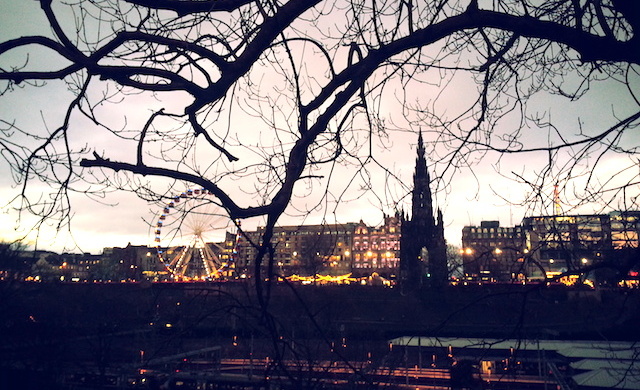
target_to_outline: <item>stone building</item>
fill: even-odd
[[[585,276],[597,283],[604,284],[622,278],[631,271],[638,271],[640,220],[640,211],[615,211],[607,214],[558,215],[525,217],[520,226],[508,227],[501,227],[497,221],[483,221],[480,226],[465,226],[462,232],[462,252],[465,276],[473,280],[485,281],[530,280],[542,280],[585,268],[594,268]]]
[[[351,271],[351,254],[353,237],[357,224],[353,223],[340,224],[307,225],[293,226],[275,226],[272,240],[273,250],[273,272],[282,276],[296,274],[308,276],[321,273],[340,275]],[[254,274],[255,259],[257,254],[257,245],[264,232],[264,227],[260,227],[255,231],[246,231],[237,246],[236,267],[238,273],[247,276]],[[262,272],[266,273],[267,260],[265,258]]]
[[[351,251],[352,262],[352,266],[351,270],[355,276],[366,276],[376,273],[380,275],[391,279],[396,278],[399,264],[401,227],[400,226],[400,214],[392,216],[384,215],[384,224],[379,227],[369,227],[361,220],[355,229],[353,241],[353,247]]]
[[[480,226],[465,226],[462,231],[462,245],[461,252],[465,277],[471,280],[486,281],[505,281],[523,278],[526,273],[524,261],[524,238],[521,226],[507,227],[501,227],[498,221],[481,221]]]
[[[418,140],[416,163],[413,179],[414,185],[412,192],[412,207],[410,216],[402,215],[401,219],[400,266],[400,282],[403,288],[410,290],[414,290],[424,286],[432,288],[440,288],[448,283],[448,275],[446,249],[446,242],[444,238],[444,230],[441,211],[437,209],[437,216],[434,217],[433,201],[430,186],[431,179],[427,168],[422,135],[420,132]]]
[[[94,268],[98,279],[127,280],[155,279],[160,275],[168,276],[168,272],[162,263],[158,259],[155,248],[151,248],[146,246],[134,245],[130,243],[125,247],[114,247],[104,248],[103,253],[100,257],[100,263]]]
[[[275,228],[273,238],[273,258],[274,272],[279,275],[289,276],[295,274],[309,276],[316,274],[339,275],[350,273],[357,277],[368,276],[374,273],[389,278],[395,278],[399,265],[400,241],[400,215],[384,215],[384,222],[382,226],[376,227],[368,226],[362,221],[357,223],[289,226],[280,226]],[[264,232],[264,228],[259,228],[255,231],[245,231],[237,246],[235,259],[238,273],[246,276],[253,275],[257,250],[256,245]],[[266,272],[266,268],[262,267],[262,273]]]

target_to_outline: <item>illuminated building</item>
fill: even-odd
[[[351,251],[352,261],[352,271],[355,276],[359,276],[370,275],[374,272],[386,277],[394,277],[399,265],[400,243],[400,217],[397,213],[395,216],[390,216],[384,215],[384,225],[376,228],[368,226],[362,221],[356,226],[353,238],[353,247]]]
[[[612,244],[614,249],[620,249],[639,248],[640,216],[640,211],[616,211],[609,214],[611,226],[611,236]]]
[[[442,214],[438,208],[437,218],[434,218],[433,203],[430,186],[430,177],[427,169],[422,135],[420,132],[418,140],[417,153],[414,175],[414,187],[412,191],[412,208],[410,217],[405,215],[401,216],[401,227],[400,282],[405,289],[412,290],[419,288],[424,282],[430,287],[442,287],[447,283],[448,277],[446,250]]]
[[[542,280],[551,278],[605,262],[608,267],[597,267],[586,275],[588,279],[605,284],[637,270],[638,247],[640,227],[640,211],[621,212],[617,211],[608,214],[547,216],[535,216],[523,218],[521,226],[509,227],[500,227],[498,221],[483,221],[480,226],[467,226],[463,228],[461,254],[463,258],[465,275],[470,279],[484,282],[514,280]]]
[[[525,237],[525,247],[528,251],[530,258],[529,277],[535,279],[555,276],[568,271],[572,271],[603,260],[608,252],[613,249],[611,238],[611,227],[609,215],[600,214],[596,215],[537,216],[524,218],[522,224]]]
[[[501,281],[517,279],[521,278],[526,271],[524,267],[524,239],[521,226],[509,227],[501,227],[498,221],[481,221],[480,226],[465,226],[462,231],[462,244],[461,253],[465,276],[471,280],[486,281]]]
[[[387,277],[393,277],[397,272],[399,264],[400,236],[400,220],[398,215],[392,216],[384,215],[384,225],[377,227],[367,226],[364,222],[339,224],[287,226],[275,227],[273,238],[273,272],[279,276],[324,274],[331,275],[343,275],[351,272],[354,276],[368,276],[374,273]],[[254,231],[245,231],[237,250],[236,267],[246,275],[253,275],[254,260],[257,254],[257,248],[250,243],[257,243],[264,232],[262,227]],[[263,271],[265,272],[267,260],[265,260]]]
[[[353,235],[357,224],[353,223],[340,224],[285,226],[275,227],[272,240],[273,248],[273,272],[280,276],[286,276],[294,274],[311,275],[322,272],[337,275],[351,272],[351,256]],[[260,227],[255,231],[245,231],[244,236],[239,243],[237,250],[236,267],[242,275],[253,275],[254,261],[257,255],[256,245],[264,232],[264,227]],[[265,256],[263,272],[267,272],[267,260]]]
[[[45,256],[41,255],[36,267],[39,276],[38,280],[47,281],[53,280],[67,282],[76,282],[90,280],[92,271],[99,262],[99,256],[86,253],[79,254],[75,253],[66,253],[58,254],[50,252]]]
[[[128,244],[125,248],[117,247],[104,248],[103,253],[100,259],[100,267],[97,267],[94,278],[104,280],[130,280],[153,279],[161,272],[165,271],[163,264],[159,262],[156,253],[156,249],[145,246],[140,246]]]

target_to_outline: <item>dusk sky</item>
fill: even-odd
[[[396,98],[399,94],[438,97],[437,101],[428,100],[431,108],[441,116],[452,116],[466,104],[477,88],[468,77],[456,76],[448,79],[449,83],[433,83],[432,87],[402,92],[402,85],[391,86],[378,108],[387,125],[387,135],[373,139],[371,152],[376,161],[368,163],[366,173],[354,172],[353,167],[328,167],[320,172],[325,178],[298,187],[291,207],[279,222],[283,225],[344,222],[356,222],[361,219],[371,225],[381,225],[384,213],[391,214],[396,209],[408,209],[418,132],[422,130],[427,148],[430,173],[435,178],[432,187],[437,204],[444,211],[445,235],[450,244],[460,245],[462,226],[479,224],[483,220],[499,220],[502,226],[517,224],[526,216],[552,212],[553,185],[549,182],[542,190],[545,203],[520,204],[532,193],[531,187],[519,182],[518,175],[533,182],[547,161],[547,152],[501,155],[497,152],[471,153],[467,156],[469,166],[455,170],[447,166],[448,149],[439,142],[438,134],[412,114],[406,117]],[[37,234],[30,232],[25,241],[42,249],[77,251],[100,253],[103,247],[134,245],[153,245],[154,234],[151,228],[161,208],[158,204],[141,199],[130,193],[108,189],[103,198],[77,193],[71,195],[72,224],[57,230],[55,222],[46,223]],[[635,80],[629,80],[631,91],[621,81],[609,80],[593,83],[581,99],[572,103],[563,97],[542,92],[533,97],[526,106],[526,115],[550,118],[555,127],[569,140],[580,139],[579,133],[594,134],[609,128],[615,121],[638,111],[638,103],[632,96],[640,90],[640,77],[636,71]],[[52,81],[43,86],[26,85],[0,96],[0,126],[9,132],[11,126],[43,134],[60,125],[66,108],[73,96],[60,81]],[[186,103],[184,94],[160,94],[152,98],[146,95],[126,96],[121,102],[98,107],[96,113],[115,128],[141,128],[153,109],[164,108],[168,111],[179,113]],[[135,142],[127,144],[79,116],[73,116],[71,130],[73,148],[128,161],[135,159]],[[16,184],[5,160],[0,160],[0,198],[3,202],[0,217],[0,240],[9,241],[25,236],[36,221],[28,212],[16,213],[19,202],[11,200],[22,190],[20,184]],[[51,35],[37,3],[0,0],[0,35],[5,39],[34,34]],[[583,195],[585,181],[595,157],[584,161],[570,181],[559,182],[563,210],[570,212],[597,213],[621,207],[621,202],[605,207],[599,198],[576,209],[575,194]],[[252,150],[247,145],[270,143],[273,136],[262,129],[263,124],[244,112],[234,111],[233,127],[229,131],[232,138],[246,147],[234,149],[242,162],[252,160]],[[630,158],[622,155],[606,155],[594,172],[595,182],[603,183],[611,178],[612,172],[634,164]],[[534,129],[524,126],[521,138],[525,148],[542,147],[559,142],[552,128]],[[59,67],[62,61],[49,53],[37,52],[27,58],[32,69],[47,69]],[[0,56],[0,66],[4,69],[23,64],[27,59],[26,53],[16,50]],[[521,125],[516,114],[506,116],[498,122],[499,131],[511,131]],[[244,182],[230,182],[228,188],[241,199],[246,196],[252,185]],[[52,190],[35,181],[28,184],[30,196],[40,193],[45,197]],[[247,230],[265,224],[261,218],[242,222]],[[109,89],[109,84],[96,82],[94,95]],[[224,226],[209,236],[215,241],[223,238]],[[609,185],[637,176],[637,168]],[[630,144],[639,145],[640,135],[626,135]],[[169,184],[153,178],[155,188],[168,188]],[[384,167],[400,179],[394,181],[379,167]],[[90,188],[84,182],[74,186],[80,191]],[[59,8],[63,19],[70,20],[64,8]],[[636,185],[634,194],[626,194],[629,200],[640,193]],[[15,133],[13,140],[19,142],[24,138]],[[198,187],[184,183],[183,190]],[[327,185],[331,195],[322,198]]]
[[[640,0],[0,0],[0,292],[0,389],[195,388],[345,389],[359,388],[473,389],[640,388],[640,70]]]

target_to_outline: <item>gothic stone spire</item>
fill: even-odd
[[[406,289],[414,290],[420,287],[426,279],[429,286],[443,286],[447,281],[446,253],[441,212],[438,209],[438,223],[435,219],[432,196],[430,188],[430,178],[427,167],[422,133],[420,132],[418,138],[416,164],[413,177],[414,181],[414,187],[412,193],[412,212],[410,218],[403,219],[401,242],[401,255],[400,265],[401,281]]]

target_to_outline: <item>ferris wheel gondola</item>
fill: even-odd
[[[203,189],[189,189],[180,194],[172,197],[163,207],[157,218],[154,229],[158,260],[162,262],[173,280],[210,280],[234,277],[234,256],[236,252],[237,235],[235,227],[226,214],[215,202],[215,198],[207,191]]]

